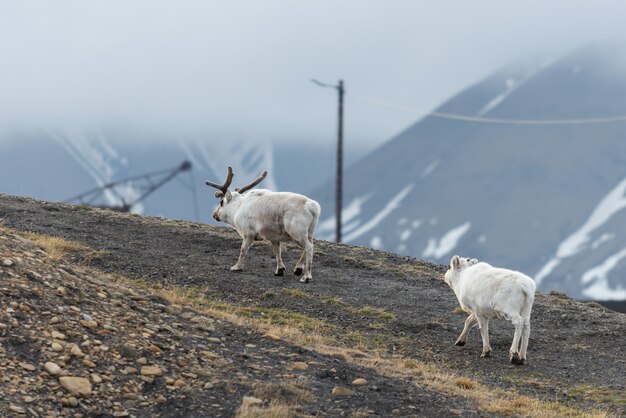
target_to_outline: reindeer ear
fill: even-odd
[[[450,265],[452,269],[458,269],[460,266],[460,260],[459,256],[456,255],[452,257]]]
[[[222,191],[216,191],[215,193],[215,197],[218,198],[222,198],[224,195]]]

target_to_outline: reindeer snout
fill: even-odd
[[[220,221],[219,215],[217,210],[215,210],[212,212],[212,216],[216,221]]]

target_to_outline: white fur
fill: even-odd
[[[318,221],[321,209],[317,202],[302,195],[288,192],[275,192],[265,189],[258,189],[248,191],[242,194],[229,191],[221,198],[220,204],[213,212],[213,217],[234,227],[243,239],[240,255],[238,261],[230,270],[242,270],[245,256],[249,248],[255,240],[266,239],[272,243],[273,250],[277,263],[275,275],[283,275],[285,270],[281,255],[281,242],[293,241],[302,248],[303,252],[294,269],[294,274],[304,273],[300,282],[307,282],[312,278],[313,234]]]
[[[531,278],[519,272],[501,268],[496,268],[484,262],[479,262],[475,259],[462,258],[458,256],[454,256],[451,261],[449,270],[445,273],[445,280],[455,293],[462,308],[470,314],[465,323],[464,328],[455,345],[464,345],[471,328],[478,324],[480,329],[483,342],[483,348],[481,357],[489,357],[491,353],[488,330],[489,319],[500,318],[510,321],[516,327],[512,345],[510,349],[510,361],[515,364],[523,364],[526,359],[527,348],[530,331],[530,316],[535,294],[535,283]]]

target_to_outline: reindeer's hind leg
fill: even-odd
[[[514,316],[511,320],[515,328],[514,336],[510,350],[510,360],[512,364],[523,364],[524,362],[523,358],[520,355],[520,349],[519,351],[520,343],[520,339],[523,338],[522,336],[524,325],[524,319],[520,316]]]
[[[481,357],[491,357],[491,348],[489,338],[489,320],[486,318],[477,316],[477,318],[482,338],[483,343],[483,347]]]
[[[303,250],[303,254],[298,262],[303,268],[303,275],[299,281],[303,283],[308,283],[312,277],[311,271],[312,267],[313,245],[311,241],[307,236],[303,234],[300,239],[294,240]],[[301,264],[303,257],[304,259],[304,265]]]
[[[524,322],[521,339],[520,346],[520,353],[519,353],[521,360],[522,363],[525,362],[527,353],[527,348],[529,340],[530,328],[530,321],[527,319],[525,319]]]
[[[273,252],[276,258],[276,270],[274,274],[276,276],[284,276],[286,268],[282,260],[282,256],[281,253],[282,247],[280,242],[272,242],[272,246]]]
[[[305,263],[306,257],[306,252],[304,249],[300,257],[295,266],[293,274],[297,276],[298,276],[302,275]]]

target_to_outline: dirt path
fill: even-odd
[[[0,217],[6,227],[65,237],[104,251],[102,257],[94,261],[95,266],[105,271],[123,274],[129,277],[199,288],[208,286],[206,297],[246,305],[279,307],[302,313],[345,329],[346,336],[374,338],[382,349],[438,364],[452,371],[461,370],[489,386],[503,388],[514,387],[517,391],[541,398],[582,406],[603,406],[617,414],[626,414],[626,315],[609,311],[596,304],[577,303],[561,295],[538,295],[533,309],[528,361],[522,368],[507,364],[508,351],[513,333],[511,325],[497,320],[490,328],[493,358],[479,359],[481,347],[478,331],[474,330],[467,345],[463,349],[452,345],[462,329],[465,316],[454,312],[457,303],[453,293],[442,280],[444,267],[409,258],[364,248],[317,242],[312,283],[302,284],[293,276],[273,277],[274,263],[269,245],[257,244],[249,251],[245,272],[231,272],[227,269],[237,260],[240,239],[229,229],[129,215],[123,215],[76,206],[72,207],[0,195]],[[289,272],[300,254],[290,247],[284,258]],[[300,297],[295,297],[284,289],[298,289]],[[375,311],[364,307],[380,308]]]

